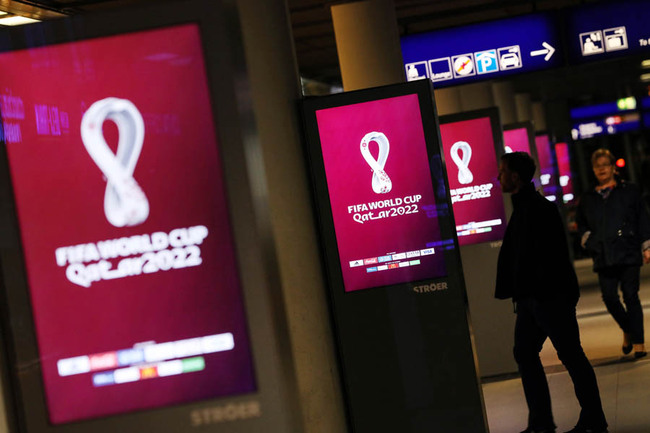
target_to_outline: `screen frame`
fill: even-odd
[[[10,431],[37,433],[125,432],[158,431],[213,430],[218,422],[219,431],[237,433],[269,429],[280,431],[300,431],[299,409],[287,329],[281,305],[281,290],[277,272],[272,267],[275,252],[259,230],[254,206],[264,206],[264,199],[253,205],[251,179],[247,166],[247,155],[259,146],[250,95],[237,7],[234,1],[192,0],[181,3],[167,3],[72,17],[4,30],[0,34],[0,52],[6,52],[193,23],[198,25],[201,38],[215,131],[219,145],[228,210],[250,341],[257,387],[257,392],[168,406],[55,425],[49,422],[23,254],[5,144],[0,148],[0,199],[3,204],[0,214],[0,252],[2,301],[3,391]],[[225,418],[220,415],[227,408],[233,408],[241,415]],[[244,269],[241,264],[250,260],[261,265]]]
[[[380,288],[388,289],[402,286],[408,282],[367,288],[346,292],[344,284],[340,258],[326,176],[316,116],[316,112],[320,110],[412,94],[416,94],[420,103],[421,115],[428,157],[429,161],[438,154],[431,143],[440,143],[439,134],[433,136],[431,126],[436,123],[437,115],[434,108],[433,112],[428,111],[428,104],[422,103],[433,96],[430,84],[425,80],[421,80],[404,84],[392,85],[334,95],[330,97],[308,98],[303,101],[302,110],[310,170],[312,177],[314,196],[318,198],[314,204],[319,223],[328,276],[334,287],[340,287],[342,292],[348,295],[358,292]],[[454,239],[454,244],[457,248],[457,239],[454,226],[453,234],[449,230],[449,226],[443,222],[440,226],[440,233],[441,239]],[[439,154],[445,176],[444,181],[446,195],[449,190],[444,159],[444,154]],[[447,206],[435,193],[437,206]],[[447,277],[443,276],[430,280],[441,280]]]
[[[489,117],[492,130],[492,138],[497,166],[494,171],[498,171],[498,165],[501,157],[505,152],[503,136],[503,131],[498,106],[444,115],[439,118],[440,125]],[[504,236],[505,234],[505,226],[507,226],[507,221],[509,217],[509,203],[505,195],[502,192],[502,198],[504,210]],[[489,244],[502,241],[502,238],[484,242],[472,242],[463,246],[463,248],[473,245],[485,244]]]
[[[329,304],[350,431],[399,431],[404,425],[417,424],[414,431],[457,430],[459,419],[467,424],[467,431],[487,432],[487,420],[474,352],[472,332],[459,249],[432,87],[427,79],[302,100],[302,111],[306,150],[312,182],[314,212],[319,226],[319,238],[328,285]],[[434,189],[437,204],[444,207],[445,213],[439,220],[441,240],[453,239],[453,247],[443,251],[448,275],[440,278],[345,292],[316,117],[317,110],[349,105],[417,93],[432,179],[437,169],[440,183],[445,187],[444,197],[440,198]],[[420,401],[417,411],[408,407],[415,401]],[[390,411],[391,417],[375,416]],[[405,360],[412,361],[405,373]],[[451,356],[455,363],[446,362]]]

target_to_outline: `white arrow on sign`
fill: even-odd
[[[532,56],[536,56],[545,55],[545,56],[544,60],[547,61],[551,58],[555,51],[554,47],[553,47],[549,44],[545,42],[542,43],[544,49],[533,51],[529,54]]]

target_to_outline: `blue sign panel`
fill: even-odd
[[[602,60],[650,51],[650,1],[646,0],[632,1],[598,4],[589,3],[571,10],[567,14],[567,48],[570,62],[577,63]]]
[[[548,14],[533,14],[524,16],[405,36],[401,38],[402,53],[408,80],[429,79],[433,82],[435,87],[440,87],[493,78],[501,76],[555,67],[562,64],[562,56],[559,40],[552,16]]]

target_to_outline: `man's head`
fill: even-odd
[[[593,172],[596,178],[601,185],[605,185],[614,181],[614,175],[616,174],[615,165],[615,159],[612,153],[606,149],[597,149],[592,155],[591,159]]]
[[[498,178],[503,192],[512,193],[516,193],[524,186],[530,183],[535,172],[536,167],[532,158],[526,152],[513,152],[502,155],[499,166],[499,173]]]

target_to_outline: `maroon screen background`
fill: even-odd
[[[1,96],[13,98],[13,110],[4,110],[3,120],[7,133],[7,146],[20,226],[50,420],[55,424],[81,419],[253,391],[256,387],[237,268],[198,26],[187,25],[0,54]],[[85,149],[80,136],[81,116],[93,102],[108,97],[126,98],[134,103],[145,119],[144,145],[133,176],[149,199],[150,213],[145,223],[129,228],[115,228],[107,222],[103,208],[106,180]],[[194,226],[205,225],[210,233],[200,246],[203,263],[199,266],[96,282],[88,288],[72,284],[55,259],[55,249],[61,247]],[[205,371],[97,388],[93,387],[91,373],[59,378],[56,363],[59,359],[128,348],[146,341],[166,342],[227,332],[234,334],[235,348],[231,351],[205,355]],[[118,129],[109,121],[103,125],[108,141],[115,153]]]
[[[390,254],[430,248],[441,240],[435,200],[419,103],[417,94],[408,95],[320,110],[316,113],[324,163],[345,289],[349,291],[446,276],[446,269],[443,254],[438,250],[432,255],[414,258],[422,261],[420,265],[369,273],[364,266],[351,268],[348,262],[360,259],[373,258]],[[374,131],[383,132],[389,140],[390,149],[384,169],[392,181],[392,188],[389,193],[377,194],[372,189],[372,170],[360,152],[360,142],[366,134]],[[394,200],[417,195],[422,197],[417,204],[419,212],[359,223],[353,219],[354,212],[349,212],[349,206],[385,200]],[[374,158],[378,159],[378,145],[372,141],[369,147]]]
[[[460,226],[468,223],[501,219],[501,224],[492,227],[492,231],[457,237],[460,246],[501,240],[505,232],[506,224],[506,219],[502,193],[497,179],[498,167],[490,117],[480,118],[440,124],[440,130],[450,190],[488,184],[492,184],[489,197],[465,201],[458,201],[453,204],[454,217],[456,226]],[[472,182],[466,185],[459,183],[459,168],[453,161],[450,151],[453,145],[459,141],[467,142],[472,147],[472,154],[468,167],[473,176]]]

